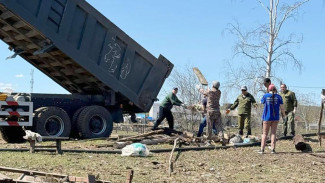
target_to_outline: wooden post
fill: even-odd
[[[35,140],[30,140],[32,139],[29,140],[30,146],[30,153],[35,153]]]
[[[320,133],[321,128],[321,124],[323,115],[324,106],[324,102],[322,100],[321,104],[320,119],[319,118],[318,129],[318,137],[320,145],[321,147],[322,139]]]
[[[134,171],[132,170],[130,170],[127,175],[127,178],[126,183],[132,183],[133,175],[134,175]]]
[[[57,154],[62,154],[61,144],[61,140],[59,139],[57,139],[56,142],[56,150]]]

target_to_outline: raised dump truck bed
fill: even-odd
[[[148,112],[157,96],[165,80],[169,75],[174,65],[161,55],[158,59],[151,54],[105,17],[84,0],[0,0],[0,39],[4,41],[15,54],[11,58],[19,55],[71,93],[70,95],[34,94],[30,96],[23,95],[19,98],[28,98],[33,104],[34,115],[32,124],[28,117],[20,117],[19,112],[30,110],[22,106],[9,104],[0,109],[3,114],[0,118],[4,123],[0,123],[0,130],[8,141],[18,141],[16,134],[22,134],[20,127],[10,128],[11,124],[18,126],[31,126],[34,131],[47,136],[68,136],[74,133],[86,138],[90,138],[108,136],[112,130],[112,122],[121,122],[123,118],[123,112],[130,112],[134,118],[134,112]]]
[[[149,111],[159,92],[166,78],[172,70],[173,66],[168,60],[161,56],[157,59],[104,16],[84,0],[0,0],[0,38],[9,45],[15,52],[55,81],[71,93],[86,94],[99,94],[104,95],[112,90],[120,94],[118,100],[125,102],[131,101],[137,107],[136,111]]]

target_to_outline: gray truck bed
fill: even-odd
[[[97,94],[104,95],[113,91],[119,99],[125,101],[129,100],[141,111],[149,111],[161,88],[165,80],[171,72],[173,65],[164,57],[161,54],[158,59],[141,46],[84,0],[0,0],[0,38],[9,45],[9,47],[27,61],[33,65],[71,93],[86,94]]]

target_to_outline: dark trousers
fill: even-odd
[[[159,109],[159,113],[158,118],[155,123],[153,129],[156,129],[165,118],[167,119],[169,126],[170,129],[173,129],[174,127],[174,120],[171,110],[164,108],[160,106]]]

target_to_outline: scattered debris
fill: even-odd
[[[45,182],[56,182],[73,183],[77,183],[75,182],[82,183],[112,183],[109,181],[96,180],[96,177],[93,175],[89,175],[86,177],[78,177],[72,176],[53,173],[50,173],[35,171],[20,169],[4,167],[0,167],[0,171],[2,171],[14,173],[20,173],[22,174],[19,178],[15,179],[12,178],[2,174],[0,174],[0,182],[15,183],[24,183]]]
[[[242,137],[240,135],[236,135],[230,139],[229,142],[229,143],[233,144],[238,143],[242,143],[243,141]]]

